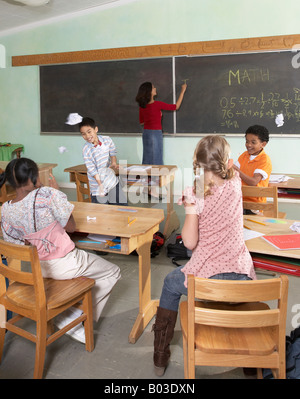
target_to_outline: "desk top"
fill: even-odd
[[[280,188],[299,189],[300,189],[300,176],[298,175],[288,174],[290,175],[285,175],[293,178],[283,182],[273,183],[269,183],[269,186],[272,187],[274,186]]]
[[[40,172],[41,171],[48,170],[49,168],[53,168],[57,166],[57,164],[53,163],[37,163]],[[0,168],[4,170],[6,170],[5,169],[7,165],[10,161],[0,161]]]
[[[130,164],[119,164],[119,174],[145,175],[158,176],[168,175],[174,173],[177,169],[177,165],[150,165]],[[77,172],[82,173],[87,173],[87,169],[85,164],[82,164],[70,167],[63,170],[66,172],[73,173]],[[137,165],[138,169],[128,170],[124,168],[132,167]],[[146,169],[147,166],[150,166],[150,168]]]
[[[270,235],[298,234],[289,228],[296,220],[281,219],[277,219],[258,216],[252,215],[244,215],[244,224],[252,230]],[[260,237],[258,237],[246,241],[246,245],[249,251],[253,253],[265,254],[269,255],[294,258],[300,260],[300,249],[288,250],[279,250],[270,244]],[[245,219],[249,219],[266,224],[264,225],[252,222]]]
[[[164,211],[160,209],[121,206],[115,205],[105,205],[81,202],[72,202],[75,206],[73,211],[73,215],[76,223],[77,232],[89,233],[116,236],[127,238],[140,235],[145,233],[164,220]],[[128,225],[128,216],[130,221],[137,219],[132,224]],[[97,218],[88,220],[89,219],[86,217]]]

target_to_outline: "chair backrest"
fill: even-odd
[[[90,190],[88,178],[87,174],[76,172],[75,173],[75,178],[77,194],[77,201],[82,202],[91,202]]]
[[[261,280],[230,280],[204,279],[188,275],[188,328],[189,332],[194,330],[194,323],[202,324],[219,327],[238,328],[253,328],[274,326],[277,343],[285,343],[287,303],[288,293],[288,280],[287,276],[283,275],[278,278]],[[277,301],[277,306],[271,309],[234,311],[233,303],[248,303],[272,301]],[[213,304],[209,302],[207,307],[199,307],[195,306],[195,298],[207,301],[224,302],[224,310],[219,307],[213,308]],[[226,303],[230,303],[230,307],[226,306]]]
[[[16,193],[14,189],[9,185],[3,184],[3,185],[0,190],[0,203],[2,204],[7,201],[10,200],[14,199],[16,197]],[[3,171],[0,167],[0,174],[4,173],[3,172]]]
[[[243,201],[243,208],[251,210],[260,210],[266,213],[268,217],[278,218],[278,200],[277,187],[268,187],[248,186],[242,185],[242,192],[243,198],[248,197],[267,198],[272,199],[272,202],[257,202]]]
[[[0,239],[0,252],[7,260],[7,266],[0,262],[0,295],[4,294],[6,290],[6,286],[4,276],[15,283],[19,283],[34,287],[36,298],[36,310],[44,308],[45,310],[46,300],[43,277],[41,271],[40,263],[36,247],[29,245],[21,245],[10,243]],[[21,271],[21,268],[15,268],[16,261],[20,263],[22,262],[29,262],[31,266],[31,270],[27,271]]]

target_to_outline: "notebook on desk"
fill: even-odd
[[[279,250],[289,250],[300,249],[300,234],[289,234],[285,235],[267,235],[260,237],[270,243],[272,245]]]

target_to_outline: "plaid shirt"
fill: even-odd
[[[116,148],[111,138],[107,136],[98,135],[99,145],[95,146],[91,143],[86,142],[83,148],[83,156],[87,169],[87,173],[89,181],[91,195],[95,195],[99,194],[99,185],[94,177],[98,172],[103,187],[105,195],[114,187],[118,184],[118,179],[113,170],[109,168],[110,164],[110,156],[116,156],[117,153]]]

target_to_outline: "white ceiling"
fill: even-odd
[[[10,33],[57,20],[55,19],[67,18],[77,13],[92,12],[95,7],[102,7],[102,8],[121,5],[122,4],[130,2],[130,0],[50,0],[48,4],[41,6],[28,6],[13,0],[0,0],[0,35]]]

